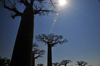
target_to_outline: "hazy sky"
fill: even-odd
[[[60,62],[63,60],[72,60],[72,61],[68,66],[72,65],[75,66],[77,60],[78,61],[83,61],[88,62],[88,64],[87,66],[91,65],[96,66],[100,66],[100,4],[99,0],[66,0],[67,2],[68,3],[64,6],[59,6],[54,10],[57,10],[58,14],[50,14],[47,16],[43,16],[35,15],[35,27],[34,34],[35,36],[41,34],[48,34],[52,33],[56,35],[61,35],[68,40],[68,42],[61,45],[59,45],[59,44],[52,48],[52,61],[55,62]],[[10,17],[11,13],[11,11],[9,11],[3,8],[0,8],[0,56],[4,58],[4,57],[11,58],[14,45],[17,33],[21,18],[19,17],[15,17],[17,18],[13,19]],[[40,47],[38,48],[46,50],[45,56],[36,60],[36,64],[38,63],[42,63],[46,66],[47,60],[47,45],[43,44],[45,43],[37,42],[38,43]],[[24,6],[20,7],[18,6],[20,11],[21,11],[25,8]],[[36,43],[35,39],[34,40]]]

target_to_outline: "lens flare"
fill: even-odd
[[[66,0],[59,0],[59,4],[61,5],[65,5],[66,4]]]
[[[53,22],[52,26],[50,30],[50,34],[51,33],[54,26],[57,19],[57,18],[56,16]]]
[[[62,9],[59,8],[58,10],[60,11]]]
[[[57,15],[59,15],[58,12]]]

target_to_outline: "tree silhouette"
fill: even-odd
[[[88,66],[92,66],[94,65],[90,65]]]
[[[8,65],[9,66],[10,64],[10,59],[5,58],[7,57],[3,58],[0,57],[0,66],[4,66]]]
[[[51,34],[48,35],[44,34],[40,34],[42,35],[38,35],[35,37],[37,41],[40,41],[46,44],[47,44],[48,48],[48,52],[47,56],[48,54],[47,59],[48,59],[47,62],[47,66],[52,66],[52,47],[53,47],[57,44],[62,44],[68,41],[66,39],[62,40],[63,38],[63,36],[61,34],[60,36]]]
[[[68,66],[66,65],[72,61],[70,60],[65,60],[61,61],[62,62],[58,65],[63,65]]]
[[[21,20],[17,35],[15,43],[13,52],[11,60],[11,62],[10,66],[32,66],[32,51],[33,37],[34,31],[33,33],[34,29],[34,18],[36,14],[43,15],[48,14],[50,12],[54,13],[53,9],[49,10],[48,11],[49,7],[47,6],[53,7],[54,6],[52,0],[46,2],[46,0],[0,0],[0,5],[5,8],[11,11],[12,11],[12,15],[11,16],[13,19],[18,16],[21,16]],[[19,11],[16,5],[17,3],[17,5],[19,4],[23,4],[25,7],[24,11],[23,12],[23,13]],[[48,2],[48,5],[47,4]]]
[[[56,62],[51,64],[55,65],[53,66],[56,66],[60,63]]]
[[[77,61],[77,64],[75,65],[84,66],[88,64],[89,63],[82,61]]]
[[[40,57],[44,57],[42,56],[45,52],[45,50],[40,50],[36,48],[34,48],[35,47],[39,47],[35,42],[33,45],[33,64],[34,64],[33,66],[35,66],[35,60],[36,59]],[[35,56],[36,55],[38,56]]]
[[[36,65],[38,66],[45,66],[41,63],[40,63],[38,64]]]

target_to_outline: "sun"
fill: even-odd
[[[66,4],[66,0],[59,0],[59,4],[61,5],[65,5]]]

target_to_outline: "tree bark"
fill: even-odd
[[[48,55],[47,59],[48,61],[47,62],[47,66],[52,66],[52,48],[50,44],[48,44]]]
[[[17,35],[14,48],[13,52],[10,66],[32,66],[32,50],[33,38],[34,24],[33,8],[32,6],[27,6],[25,9],[21,18],[21,20]]]
[[[33,66],[35,66],[35,57],[34,59],[35,55],[33,52]]]

